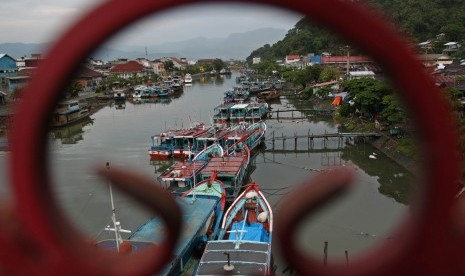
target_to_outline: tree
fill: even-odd
[[[295,83],[300,84],[305,89],[307,85],[308,84],[314,82],[315,82],[320,78],[321,68],[319,65],[313,65],[315,66],[310,66],[296,72],[295,77]]]
[[[404,110],[400,107],[400,103],[398,98],[395,94],[391,94],[383,97],[382,101],[383,105],[385,105],[384,109],[380,113],[382,117],[387,123],[392,124],[400,123],[404,121],[406,115]]]
[[[392,94],[392,90],[385,84],[371,78],[360,78],[362,79],[357,79],[346,81],[343,85],[347,92],[349,92],[355,103],[355,107],[359,109],[363,113],[367,113],[372,116],[380,112],[383,106],[382,101],[383,97],[387,95]]]
[[[215,60],[214,58],[213,65],[213,69],[217,71],[218,72],[222,69],[224,68],[224,64],[223,60],[216,58]]]
[[[67,97],[77,97],[79,94],[83,89],[81,85],[78,81],[74,80],[73,79],[67,88],[66,88],[65,92]]]
[[[174,65],[173,61],[169,60],[168,60],[164,62],[163,62],[165,70],[169,72],[173,70],[174,69]]]
[[[338,69],[333,67],[325,66],[321,71],[318,81],[321,82],[327,82],[333,80],[338,80],[339,78],[339,71]]]

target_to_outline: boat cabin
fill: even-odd
[[[247,113],[247,108],[249,104],[239,103],[241,104],[236,104],[231,107],[230,110],[230,120],[233,122],[237,122],[242,121],[244,120]]]
[[[196,182],[200,182],[201,178],[199,172],[207,165],[207,161],[196,161],[192,162],[176,162],[170,167],[161,174],[158,178],[159,182],[163,184],[164,188],[169,191],[176,194],[181,194],[194,186]]]

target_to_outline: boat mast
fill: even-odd
[[[122,242],[122,238],[120,234],[120,232],[129,233],[131,233],[131,231],[122,229],[121,226],[120,222],[116,221],[116,210],[114,205],[114,201],[112,191],[112,186],[110,181],[109,184],[110,196],[112,212],[112,217],[111,217],[113,225],[113,229],[108,226],[104,230],[110,231],[114,231],[115,235],[115,239],[117,251],[118,253],[120,249],[120,245]],[[107,170],[111,169],[110,168],[109,162],[106,163]]]

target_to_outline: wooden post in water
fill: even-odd
[[[275,145],[275,133],[273,130],[272,135],[272,147],[274,151]]]
[[[294,136],[295,134],[294,138],[295,142],[295,147],[294,147],[296,151],[297,147],[297,135],[295,132]]]
[[[277,117],[277,121],[279,121],[279,114],[280,110],[279,109],[276,111]]]
[[[287,139],[284,138],[284,134],[282,133],[283,149],[285,149],[285,140]]]
[[[323,263],[325,267],[327,264],[327,255],[328,243],[326,240],[324,243],[324,256]]]
[[[310,129],[309,127],[307,138],[308,145],[307,149],[310,149]]]
[[[349,265],[348,251],[346,249],[345,252],[346,265]]]

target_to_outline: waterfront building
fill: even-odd
[[[6,84],[6,78],[16,76],[18,72],[18,68],[16,62],[16,60],[10,56],[6,54],[0,54],[0,76],[1,82],[2,84]]]
[[[122,64],[118,64],[114,66],[110,69],[110,74],[115,75],[119,77],[124,79],[128,79],[134,76],[142,77],[143,76],[147,74],[143,65],[136,61],[131,61]]]

